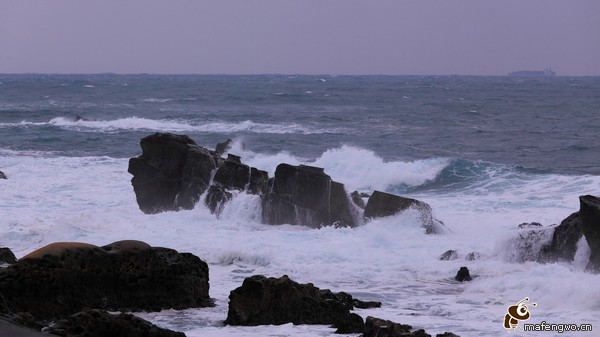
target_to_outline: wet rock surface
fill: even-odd
[[[298,324],[326,324],[335,325],[352,320],[349,316],[350,312],[354,307],[354,299],[347,293],[334,293],[327,289],[322,290],[311,284],[300,284],[284,276],[277,278],[270,278],[260,275],[256,275],[245,279],[241,287],[231,291],[227,318],[224,324],[252,326],[273,324],[277,325],[289,323]]]
[[[7,308],[12,312],[28,312],[36,319],[42,320],[68,316],[87,308],[133,311],[145,310],[150,311],[172,308],[178,309],[211,306],[212,302],[209,296],[208,267],[204,261],[189,253],[180,253],[169,248],[152,247],[140,241],[129,240],[117,242],[101,247],[83,243],[66,242],[50,244],[27,255],[14,264],[0,270],[0,292],[3,296]]]

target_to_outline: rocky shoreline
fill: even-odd
[[[15,336],[40,336],[41,332],[61,336],[186,336],[182,333],[160,328],[131,314],[131,312],[210,307],[215,304],[209,295],[209,267],[201,258],[189,253],[181,253],[169,248],[153,247],[142,241],[123,240],[100,246],[77,242],[57,242],[35,250],[19,259],[7,248],[0,248],[0,333]],[[239,191],[260,196],[264,223],[269,225],[290,224],[319,228],[323,226],[356,227],[375,218],[389,216],[411,209],[419,212],[424,234],[434,234],[446,231],[442,222],[434,218],[430,206],[422,201],[376,191],[366,196],[356,192],[348,193],[342,183],[334,181],[322,168],[281,163],[271,178],[265,171],[243,164],[241,158],[231,154],[222,158],[228,151],[229,142],[218,144],[215,152],[202,147],[186,136],[163,133],[157,133],[141,139],[142,155],[130,159],[128,171],[133,175],[132,183],[140,210],[147,214],[190,209],[202,201],[217,217],[229,200]],[[223,321],[226,325],[241,326],[292,324],[323,324],[331,326],[340,334],[361,334],[365,337],[378,336],[431,336],[423,330],[413,330],[412,326],[371,317],[364,318],[351,311],[357,308],[380,308],[382,303],[362,301],[347,293],[321,289],[310,283],[301,285],[286,276],[272,277],[254,275],[244,279],[241,285],[230,292],[227,316]],[[600,273],[600,198],[587,195],[580,197],[580,209],[565,219],[557,226],[547,227],[534,223],[520,225],[515,235],[515,249],[524,257],[517,262],[534,261],[541,263],[573,261],[578,243],[585,239],[591,251],[586,271]],[[462,267],[454,277],[457,282],[473,281],[467,267]],[[457,251],[446,251],[439,259],[450,260],[457,258]],[[467,256],[466,261],[478,258],[474,251]],[[454,333],[446,332],[436,337],[454,337]]]

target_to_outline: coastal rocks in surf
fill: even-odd
[[[445,230],[443,223],[433,217],[431,206],[422,201],[414,199],[399,196],[375,190],[369,198],[364,210],[364,216],[367,220],[389,216],[397,214],[412,208],[419,212],[419,219],[427,234],[443,233]]]
[[[129,240],[116,242],[102,247],[89,244],[68,242],[54,243],[41,248],[23,257],[16,263],[0,270],[0,292],[11,312],[27,312],[37,319],[44,320],[71,315],[85,308],[100,308],[110,310],[145,310],[152,311],[171,308],[178,309],[212,306],[212,301],[209,296],[208,267],[206,263],[190,253],[180,253],[169,248],[153,247],[140,241]]]
[[[579,197],[580,203],[580,207],[579,211],[572,214],[562,221],[560,225],[555,227],[552,237],[548,244],[543,247],[541,251],[541,262],[568,261],[573,261],[578,248],[579,241],[584,237],[589,247],[591,252],[588,264],[586,270],[594,272],[600,272],[600,198],[589,195]]]
[[[353,227],[357,225],[357,217],[342,183],[334,182],[329,175],[325,174],[322,168],[303,165],[295,166],[287,164],[281,164],[276,167],[275,175],[271,182],[271,187],[270,191],[263,200],[263,222],[269,224],[300,224],[315,228],[331,225]]]
[[[128,171],[133,175],[132,183],[140,209],[146,213],[192,209],[205,192],[204,203],[213,214],[220,215],[226,203],[238,193],[243,192],[260,196],[261,200],[263,223],[276,225],[283,224],[305,225],[314,228],[325,226],[354,227],[363,222],[359,210],[364,207],[364,217],[368,219],[393,215],[411,208],[419,212],[419,219],[427,233],[446,232],[444,225],[432,216],[431,207],[424,202],[377,191],[370,196],[365,206],[362,199],[366,196],[356,193],[350,196],[342,183],[334,181],[322,168],[304,165],[295,166],[283,163],[278,165],[273,178],[269,178],[268,173],[242,163],[241,158],[229,153],[226,160],[220,157],[231,148],[231,140],[218,144],[215,152],[197,145],[189,136],[166,133],[156,133],[142,139],[140,143],[143,151],[142,155],[130,159]]]
[[[1,170],[0,173],[0,179],[7,179],[7,177]]]
[[[342,292],[334,293],[327,289],[322,290],[311,284],[300,284],[284,276],[277,278],[270,278],[260,275],[255,275],[244,280],[242,286],[230,292],[228,314],[224,324],[233,325],[253,326],[260,325],[277,325],[289,323],[298,324],[331,324],[336,326],[354,318],[349,316],[352,309],[358,305],[362,307],[378,307],[382,304],[378,302],[364,302],[353,299],[351,295]]]
[[[184,333],[161,328],[145,320],[128,313],[111,314],[103,310],[93,309],[85,309],[85,310],[60,320],[54,323],[50,326],[44,329],[45,333],[61,336],[76,337],[76,336],[95,337],[117,336],[140,337],[186,337]]]
[[[208,191],[205,203],[213,213],[219,214],[226,202],[232,198],[231,190],[246,191],[252,194],[264,195],[268,188],[268,176],[266,172],[242,164],[239,157],[230,153],[225,161],[220,155],[230,149],[231,141],[218,144],[218,151],[211,151],[199,145],[186,135],[179,135],[168,133],[155,133],[142,139],[140,143],[142,150],[142,155],[130,159],[128,170],[133,176],[131,180],[139,207],[144,213],[151,214],[167,211],[176,211],[184,209],[193,209],[204,192]]]
[[[422,329],[411,331],[414,328],[410,325],[397,323],[392,321],[368,316],[365,321],[364,333],[361,337],[379,337],[383,336],[390,337],[431,337],[431,335],[427,333]],[[460,337],[450,332],[445,332],[445,333],[436,335],[436,337]]]
[[[579,196],[580,204],[580,209],[563,220],[558,226],[544,227],[537,223],[519,225],[519,231],[516,238],[509,242],[507,249],[509,259],[516,262],[535,261],[545,263],[561,261],[570,262],[574,260],[583,239],[590,249],[590,257],[585,270],[600,273],[600,198],[589,195]]]
[[[192,209],[198,201],[202,193],[208,188],[213,170],[219,166],[222,160],[216,152],[210,151],[198,145],[188,136],[165,133],[155,133],[142,139],[140,143],[143,153],[139,156],[130,159],[128,170],[133,176],[131,180],[139,207],[144,213],[151,214],[166,211],[176,211],[182,209]]]

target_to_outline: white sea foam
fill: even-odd
[[[311,127],[297,124],[280,124],[260,123],[249,120],[238,122],[233,122],[217,121],[198,123],[191,123],[187,121],[171,120],[162,119],[158,120],[136,117],[121,118],[113,120],[97,120],[81,119],[74,117],[56,117],[47,122],[35,122],[23,121],[19,123],[0,123],[0,127],[29,126],[37,126],[52,125],[83,132],[116,132],[124,130],[143,130],[167,132],[202,132],[225,133],[238,133],[242,132],[276,134],[308,134],[331,133],[339,133],[344,131],[343,129]]]
[[[527,179],[506,177],[504,183],[448,192],[411,194],[431,204],[435,213],[453,232],[441,235],[425,235],[415,211],[377,220],[356,228],[331,228],[313,229],[291,225],[273,226],[260,224],[259,198],[241,193],[225,206],[219,220],[200,204],[194,210],[145,215],[137,207],[125,159],[34,156],[5,151],[0,158],[0,167],[10,178],[0,181],[0,246],[10,247],[19,258],[36,248],[55,241],[82,241],[100,245],[123,239],[143,240],[154,246],[164,246],[193,253],[210,263],[211,295],[218,305],[212,308],[140,314],[163,326],[186,332],[191,337],[207,335],[332,336],[334,329],[325,326],[221,327],[226,316],[229,291],[239,286],[245,277],[256,274],[278,277],[285,274],[300,282],[312,282],[318,287],[349,292],[362,299],[383,301],[382,309],[357,310],[361,316],[371,315],[423,328],[433,335],[449,330],[464,336],[495,336],[506,333],[501,324],[507,308],[527,296],[539,305],[531,311],[531,322],[595,324],[600,321],[600,276],[582,272],[587,247],[580,243],[579,262],[541,265],[533,262],[518,263],[499,253],[513,247],[505,241],[517,232],[516,226],[522,222],[539,221],[546,225],[558,222],[578,208],[577,196],[600,189],[600,176],[533,175]],[[435,159],[411,162],[385,162],[369,151],[347,146],[328,151],[312,162],[283,153],[272,155],[249,152],[235,142],[232,151],[243,152],[245,162],[272,171],[279,160],[323,166],[333,178],[357,189],[378,188],[386,190],[397,184],[412,185],[435,179],[448,159]],[[461,266],[468,266],[475,280],[462,284],[455,282],[453,277]],[[439,256],[448,249],[457,249],[463,254],[456,260],[440,261]],[[479,259],[469,262],[465,257],[470,252],[478,252]],[[355,173],[336,161],[356,167]],[[368,172],[367,164],[380,175]],[[576,336],[592,336],[578,332]]]

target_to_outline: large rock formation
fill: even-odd
[[[351,203],[343,185],[332,180],[330,176],[324,173],[322,168],[303,165],[295,166],[287,164],[279,164],[276,169],[271,189],[263,201],[263,222],[270,224],[300,224],[316,228],[329,225],[344,226],[356,226],[357,222]]]
[[[132,183],[140,209],[145,213],[151,214],[166,211],[176,211],[182,209],[192,209],[198,201],[202,193],[208,188],[212,172],[219,166],[221,159],[216,153],[199,146],[188,136],[165,133],[156,133],[142,139],[140,143],[143,151],[141,155],[130,159],[128,171],[133,175]]]
[[[184,333],[161,328],[147,321],[130,314],[123,313],[117,314],[110,314],[105,311],[96,309],[85,309],[85,310],[60,320],[45,329],[45,332],[50,334],[68,337],[174,337],[186,337]]]
[[[277,166],[274,177],[269,179],[267,172],[243,164],[238,156],[228,154],[226,161],[219,156],[230,149],[231,141],[219,144],[217,151],[211,151],[200,146],[187,136],[164,133],[157,133],[141,139],[142,155],[130,159],[128,171],[133,175],[132,182],[139,207],[144,213],[154,213],[193,208],[205,192],[204,204],[219,217],[225,204],[237,193],[241,191],[260,196],[262,201],[262,221],[268,224],[295,224],[318,228],[324,226],[354,227],[363,222],[360,213],[361,195],[355,194],[353,203],[343,184],[334,181],[321,168],[303,165],[295,166],[283,163]],[[420,212],[422,223],[428,234],[443,231],[443,224],[433,218],[430,206],[424,202],[376,191],[370,198],[363,214],[368,219],[396,214],[412,207]]]
[[[520,230],[511,247],[518,255],[511,259],[517,262],[534,261],[542,262],[573,261],[577,251],[580,240],[584,237],[590,249],[590,257],[586,270],[593,272],[600,272],[600,198],[589,195],[579,196],[580,204],[580,209],[563,220],[557,227],[542,227],[538,224],[523,224],[519,225]]]
[[[363,302],[355,300],[347,293],[334,293],[329,290],[322,290],[311,284],[300,284],[291,280],[286,276],[278,278],[270,278],[260,275],[256,275],[245,279],[241,287],[231,291],[228,314],[225,324],[250,326],[261,325],[277,325],[289,323],[298,324],[331,324],[336,325],[350,319],[350,310],[354,308],[355,302],[364,307],[381,306],[379,302]]]
[[[443,225],[440,221],[433,218],[431,207],[426,203],[419,200],[397,196],[392,194],[379,191],[374,191],[372,195],[369,198],[364,210],[364,216],[366,220],[394,215],[402,212],[410,208],[412,208],[418,211],[420,215],[420,220],[427,234],[438,233],[443,232]]]
[[[151,311],[172,308],[178,309],[211,306],[212,302],[209,296],[208,265],[190,253],[180,253],[169,248],[152,247],[140,241],[121,241],[101,247],[88,244],[67,242],[50,244],[35,251],[20,259],[17,263],[0,270],[0,292],[3,296],[9,310],[13,312],[27,312],[40,320],[64,317],[80,311],[85,308],[98,308],[110,310],[147,310]]]

